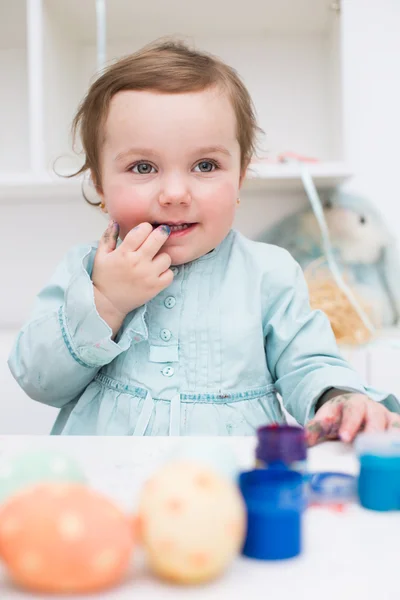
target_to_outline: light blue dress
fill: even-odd
[[[323,313],[310,310],[307,288],[300,268],[286,250],[250,240],[232,229],[222,243],[211,252],[192,262],[175,268],[173,283],[148,303],[129,314],[114,341],[111,330],[98,314],[94,303],[91,272],[97,244],[75,247],[67,254],[47,286],[39,293],[32,317],[20,331],[9,359],[9,365],[16,380],[31,398],[61,409],[51,433],[67,435],[252,435],[260,425],[285,421],[279,397],[287,411],[302,425],[313,417],[315,404],[322,394],[330,387],[364,393],[395,411],[399,411],[399,401],[392,396],[366,388],[358,375],[339,354],[329,322]]]

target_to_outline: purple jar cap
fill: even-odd
[[[294,462],[306,460],[307,454],[307,450],[305,433],[303,428],[289,425],[267,425],[257,429],[258,443],[256,450],[256,458],[268,464],[279,461],[289,465]]]

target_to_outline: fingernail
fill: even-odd
[[[170,235],[171,231],[170,227],[167,225],[162,225],[161,227],[160,225],[160,230],[168,236]]]
[[[113,234],[115,239],[117,240],[119,236],[119,232],[120,230],[119,225],[118,223],[114,221],[113,224]]]

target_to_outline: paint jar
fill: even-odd
[[[302,525],[302,514],[306,504],[304,494],[303,479],[300,473],[286,469],[257,469],[241,473],[239,477],[239,487],[245,502],[247,514],[247,532],[242,554],[248,557],[261,560],[277,560],[293,558],[301,553]]]
[[[371,434],[360,434],[357,438],[355,444],[355,450],[359,458],[360,466],[360,472],[358,482],[358,495],[361,505],[365,508],[377,511],[387,511],[400,510],[400,432],[380,432]]]
[[[256,449],[256,468],[277,468],[282,467],[297,471],[301,473],[305,473],[307,464],[307,449],[306,438],[304,429],[296,426],[284,425],[268,425],[262,427],[257,430],[257,435],[258,443]]]

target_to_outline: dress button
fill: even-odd
[[[172,296],[170,296],[165,299],[164,304],[166,307],[170,309],[174,307],[176,303],[176,299]]]
[[[176,275],[178,272],[178,267],[173,266],[172,268],[171,266],[171,270],[174,275]]]
[[[174,375],[174,369],[171,367],[166,367],[162,370],[162,374],[167,377],[170,377]]]
[[[170,340],[172,335],[170,330],[166,329],[162,329],[160,333],[160,336],[163,341],[168,341]]]

